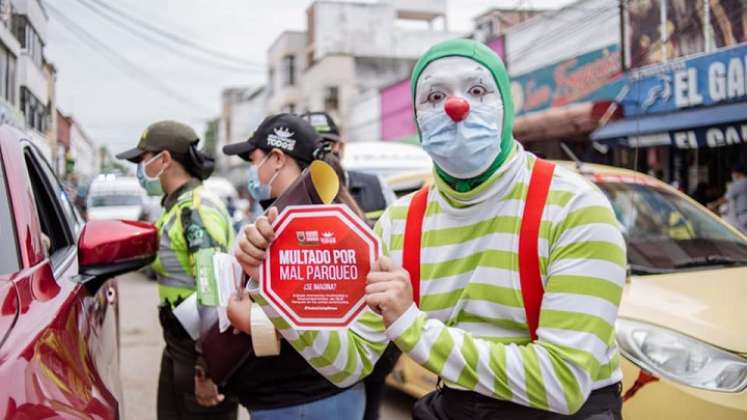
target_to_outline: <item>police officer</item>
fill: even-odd
[[[136,148],[118,154],[117,158],[138,164],[137,177],[142,187],[151,195],[162,196],[163,211],[156,224],[159,231],[160,247],[153,268],[157,275],[160,300],[159,314],[166,346],[163,352],[159,380],[157,405],[158,419],[235,419],[237,415],[237,404],[220,394],[217,385],[205,374],[204,363],[199,354],[199,346],[189,335],[171,311],[196,291],[195,280],[200,264],[210,264],[214,252],[226,251],[234,236],[230,219],[221,200],[203,188],[201,181],[209,177],[213,169],[212,160],[197,150],[198,136],[190,126],[174,121],[160,121],[149,126],[142,135]]]
[[[396,198],[391,188],[384,184],[379,176],[351,170],[345,170],[345,177],[344,181],[351,195],[365,213],[365,215],[369,222],[374,223],[383,212]],[[331,148],[332,153],[342,160],[345,144],[333,119],[326,112],[308,112],[300,116],[305,119],[312,125],[322,138]]]
[[[383,183],[380,177],[362,172],[345,170],[345,181],[350,194],[360,206],[369,222],[373,224],[392,201],[396,198],[390,187]],[[391,372],[401,353],[394,344],[390,344],[377,363],[372,373],[364,379],[366,391],[366,405],[364,420],[377,420],[385,386],[386,376]],[[336,156],[341,160],[344,150],[344,143],[339,135],[339,131],[334,121],[326,112],[310,112],[300,116],[309,122],[321,136],[322,142],[326,142]]]

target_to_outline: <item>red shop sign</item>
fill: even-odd
[[[321,329],[344,328],[351,324],[365,307],[364,292],[367,275],[381,252],[380,240],[369,227],[343,205],[307,205],[286,207],[273,224],[277,236],[268,249],[268,254],[260,268],[260,293],[287,322],[296,329]]]

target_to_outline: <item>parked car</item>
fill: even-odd
[[[49,166],[36,147],[19,131],[8,126],[0,126],[0,232],[3,242],[0,252],[0,394],[0,414],[5,418],[118,418],[122,416],[122,391],[120,383],[118,301],[117,276],[139,268],[153,260],[157,251],[157,232],[153,226],[141,222],[105,220],[83,223]]]
[[[659,180],[633,171],[597,165],[557,162],[562,166],[580,173],[602,190],[609,198],[626,237],[630,275],[624,290],[616,326],[616,338],[622,357],[624,406],[623,413],[625,419],[655,419],[659,420],[708,419],[730,420],[747,418],[747,311],[744,306],[747,295],[747,238],[693,200]],[[411,395],[419,397],[433,390],[437,377],[404,356],[387,379],[389,384]],[[432,182],[432,176],[428,171],[417,174],[397,176],[388,180],[392,186],[407,184],[411,190]]]
[[[381,142],[351,142],[346,144],[342,161],[343,167],[347,170],[359,171],[379,176],[383,178],[410,173],[414,171],[430,170],[432,166],[432,161],[430,157],[419,145],[390,142],[385,145]]]
[[[423,187],[423,186],[432,182],[432,169],[429,168],[388,177],[384,180],[392,189],[396,196],[400,197],[416,191]]]
[[[148,220],[148,206],[146,193],[140,186],[136,178],[127,176],[118,176],[114,174],[101,174],[92,181],[88,191],[87,204],[87,220],[113,219],[128,220]]]

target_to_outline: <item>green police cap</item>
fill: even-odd
[[[141,136],[137,146],[134,148],[115,155],[119,159],[125,159],[134,163],[141,162],[143,153],[150,152],[156,153],[165,150],[181,155],[188,155],[190,147],[200,141],[195,131],[187,125],[179,122],[166,120],[157,122],[147,127]]]

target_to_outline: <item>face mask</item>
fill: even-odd
[[[256,201],[260,202],[271,198],[271,185],[279,173],[279,171],[275,173],[267,184],[262,184],[259,177],[259,170],[269,158],[268,154],[258,166],[250,165],[248,179],[248,190],[250,194],[254,199]]]
[[[162,155],[160,153],[148,161],[139,163],[137,169],[137,178],[142,188],[151,196],[158,196],[163,195],[163,190],[159,178],[164,170],[163,166],[155,177],[149,177],[144,169]]]
[[[501,114],[496,119],[496,111],[494,107],[482,104],[472,105],[466,120],[456,123],[442,110],[418,119],[422,137],[422,146],[440,168],[450,175],[460,179],[468,179],[480,175],[488,169],[500,153],[501,149],[501,134],[496,122],[502,119]]]

